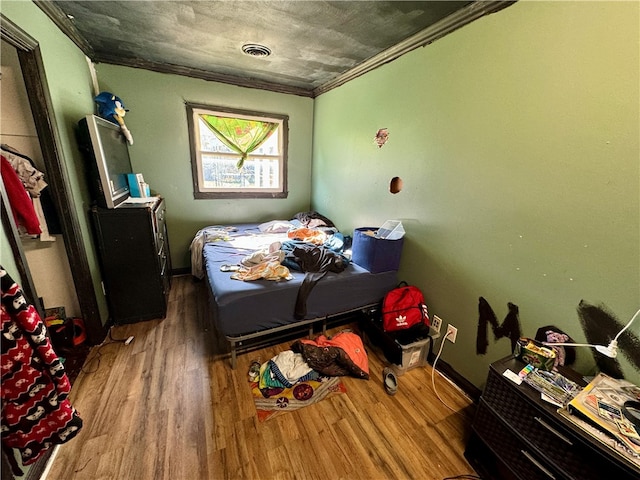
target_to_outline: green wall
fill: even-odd
[[[487,355],[476,356],[479,296],[485,297],[502,323],[510,301],[519,306],[522,334],[533,338],[538,327],[552,324],[571,334],[576,341],[584,341],[576,309],[581,300],[605,305],[625,324],[640,306],[639,113],[639,4],[635,2],[519,2],[502,11],[482,19],[315,99],[312,205],[347,231],[364,226],[377,226],[388,219],[401,219],[407,231],[399,277],[424,289],[430,311],[458,328],[457,343],[446,345],[441,357],[477,386],[483,385],[489,363],[512,352],[507,338],[495,341],[490,331]],[[586,372],[594,365],[590,349],[578,350],[578,367]],[[380,149],[372,142],[377,129],[389,128],[389,142]],[[621,354],[619,359],[626,376],[640,382],[640,375]],[[393,196],[387,189],[393,176],[404,179],[403,191]],[[631,330],[640,335],[639,320]]]
[[[167,222],[174,269],[190,267],[189,246],[196,232],[207,225],[230,223],[262,221],[291,218],[296,212],[308,210],[310,203],[313,100],[308,98],[234,86],[185,77],[105,64],[96,64],[96,69],[101,89],[112,92],[121,97],[129,111],[125,117],[125,122],[133,135],[134,143],[129,149],[134,170],[143,173],[146,182],[167,200]],[[194,200],[185,102],[196,103],[289,115],[288,199],[218,199]]]
[[[633,2],[519,2],[312,100],[299,97],[102,64],[96,66],[101,88],[121,95],[130,111],[125,119],[133,134],[132,162],[154,189],[168,200],[168,221],[174,268],[189,266],[188,246],[196,230],[212,223],[266,220],[313,208],[333,219],[344,232],[360,226],[376,226],[388,219],[401,219],[407,230],[400,277],[424,289],[431,312],[459,328],[457,344],[447,344],[442,357],[478,387],[483,383],[488,363],[510,353],[509,340],[490,337],[487,355],[475,355],[478,297],[486,297],[501,322],[511,301],[519,306],[523,334],[533,336],[540,325],[555,324],[582,342],[576,307],[581,300],[605,305],[624,323],[640,307],[639,64],[639,3]],[[193,200],[186,125],[185,101],[283,113],[290,115],[289,198],[280,200]],[[72,133],[79,118],[94,110],[90,75],[83,55],[32,2],[4,1],[1,5],[2,13],[39,41],[72,188],[99,300],[107,312],[99,285],[100,277],[89,229],[84,168]],[[381,149],[372,142],[376,131],[384,126],[390,130],[390,141]],[[578,365],[587,372],[593,363],[589,349],[578,351]],[[396,175],[405,181],[401,194],[388,193],[389,180]],[[620,360],[626,376],[640,384],[640,376],[621,355]],[[640,322],[631,329],[638,336]]]
[[[3,0],[0,6],[2,14],[35,39],[39,43],[54,114],[57,124],[63,160],[67,167],[67,173],[84,243],[89,259],[89,263],[103,323],[106,323],[108,316],[106,301],[102,292],[100,271],[96,252],[94,248],[88,214],[90,200],[86,184],[84,165],[75,140],[75,130],[78,120],[88,113],[92,113],[94,108],[90,71],[84,55],[49,19],[34,3],[25,1],[11,1]]]

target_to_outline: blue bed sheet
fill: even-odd
[[[266,280],[244,281],[231,279],[231,272],[221,270],[222,265],[237,264],[253,250],[243,245],[243,239],[250,237],[265,245],[277,240],[278,236],[261,234],[257,224],[235,225],[237,232],[231,233],[231,241],[216,240],[203,246],[203,263],[211,293],[213,316],[217,329],[227,337],[235,337],[293,324],[300,321],[293,316],[298,290],[304,278],[305,273],[292,270],[293,280],[275,281]],[[307,299],[307,314],[305,319],[318,319],[343,313],[380,302],[386,293],[398,285],[397,272],[392,271],[373,274],[352,262],[342,273],[329,272],[315,286]]]

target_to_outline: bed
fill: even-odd
[[[209,227],[198,232],[192,244],[192,273],[199,269],[194,267],[194,254],[197,261],[201,251],[200,275],[207,281],[211,319],[214,327],[229,343],[232,368],[235,368],[238,353],[272,341],[295,328],[307,329],[310,337],[315,327],[321,326],[324,333],[328,321],[344,315],[377,307],[386,293],[397,285],[397,272],[391,271],[374,274],[351,262],[339,273],[328,271],[311,288],[304,300],[304,315],[300,315],[300,290],[308,273],[289,268],[291,279],[278,281],[261,279],[248,281],[233,279],[235,267],[245,258],[255,252],[263,251],[276,242],[286,242],[290,239],[287,232],[270,233],[262,231],[264,224],[241,224],[235,225]],[[221,235],[221,227],[228,233]],[[199,248],[193,248],[197,239]]]

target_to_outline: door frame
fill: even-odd
[[[2,39],[17,49],[18,56],[39,142],[41,147],[47,179],[54,204],[60,218],[65,247],[82,317],[84,321],[89,344],[94,345],[101,343],[106,336],[108,330],[102,323],[101,317],[86,250],[83,241],[83,237],[74,203],[70,183],[47,82],[39,43],[32,37],[0,13],[0,33]],[[16,242],[21,250],[19,239],[9,240]]]
[[[1,214],[2,226],[7,235],[20,280],[20,285],[27,298],[31,300],[39,315],[44,319],[44,314],[43,307],[38,300],[38,296],[23,248],[19,238],[19,233],[15,222],[12,218],[12,213],[4,184],[0,178]],[[16,277],[12,279],[18,280]]]

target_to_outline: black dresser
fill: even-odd
[[[114,324],[134,323],[139,321],[166,317],[168,300],[171,283],[171,264],[165,216],[166,212],[164,199],[153,197],[146,203],[122,204],[113,210],[93,206],[91,213],[104,281],[104,288],[108,303],[111,319]]]
[[[640,469],[629,460],[583,430],[557,412],[557,407],[541,400],[539,392],[524,383],[517,385],[502,374],[508,369],[517,374],[526,364],[510,356],[491,364],[486,384],[480,400],[465,453],[465,457],[484,479],[561,479],[600,480],[604,479],[627,480],[640,480]],[[563,369],[561,373],[575,382],[584,385],[579,375],[569,369]]]

